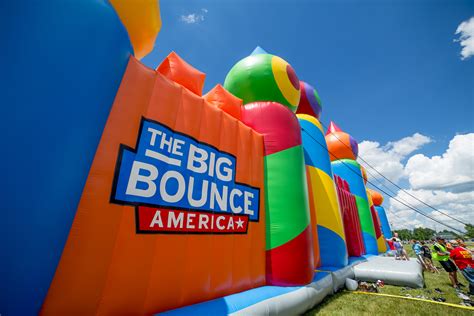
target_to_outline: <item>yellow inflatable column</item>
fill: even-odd
[[[123,24],[127,30],[134,50],[134,54],[136,58],[141,59],[153,50],[154,46],[155,40],[161,28],[162,21],[161,23],[159,0],[109,0],[119,16]]]

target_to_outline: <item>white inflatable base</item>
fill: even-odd
[[[345,266],[347,267],[339,268],[330,268],[321,267],[316,271],[322,271],[330,273],[332,277],[333,283],[333,291],[336,292],[341,289],[345,288],[345,280],[348,278],[353,279],[354,277],[353,267],[351,266]]]
[[[299,315],[321,303],[326,296],[330,295],[344,287],[347,278],[354,278],[362,281],[375,282],[380,279],[387,284],[414,287],[423,287],[424,282],[421,265],[416,260],[406,261],[399,261],[389,257],[370,256],[366,258],[354,258],[350,265],[343,268],[321,267],[316,274],[312,283],[305,286],[290,287],[264,286],[204,302],[179,308],[162,313],[166,315],[184,316],[191,315],[277,315]]]
[[[416,260],[412,259],[409,261],[396,260],[392,257],[385,257],[375,256],[369,258],[367,262],[363,262],[353,267],[355,278],[360,281],[375,282],[378,280],[382,280],[386,284],[416,288],[422,288],[424,284],[423,272],[421,264]]]
[[[271,298],[267,299],[231,314],[229,315],[299,315],[311,309],[324,300],[325,297],[333,293],[333,283],[332,276],[329,274],[319,280],[292,292]]]

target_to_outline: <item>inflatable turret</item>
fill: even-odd
[[[224,87],[230,92],[243,100],[242,121],[250,127],[264,136],[265,158],[265,194],[267,217],[267,242],[266,247],[267,283],[275,285],[291,285],[306,284],[312,280],[314,272],[313,248],[303,148],[299,124],[294,114],[300,101],[300,83],[292,67],[282,58],[267,53],[261,49],[256,49],[253,54],[238,62],[230,71],[225,80]]]
[[[392,234],[390,226],[386,212],[382,204],[384,200],[383,196],[380,192],[373,190],[369,190],[371,194],[374,205],[374,206],[380,220],[382,231],[384,236],[388,239],[392,238]]]
[[[315,247],[315,253],[319,254],[320,258],[315,256],[316,259],[321,259],[315,261],[316,266],[327,267],[344,267],[348,262],[348,256],[344,229],[344,225],[340,209],[329,156],[323,130],[319,118],[321,114],[321,103],[317,92],[312,86],[304,82],[299,82],[302,89],[302,96],[298,107],[297,116],[300,123],[305,155],[305,160],[311,211],[311,218],[313,225],[313,232],[315,240],[320,247]]]
[[[332,163],[331,163],[334,173],[348,182],[351,191],[355,197],[360,219],[365,249],[368,254],[378,254],[378,250],[373,221],[368,198],[360,164],[356,161],[358,154],[358,145],[354,138],[344,132],[335,124],[332,121],[326,134],[326,140]]]

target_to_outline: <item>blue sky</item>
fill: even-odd
[[[323,103],[322,122],[327,125],[331,119],[360,141],[367,140],[379,143],[381,150],[388,152],[393,143],[418,133],[430,140],[417,138],[421,142],[410,152],[397,158],[405,169],[408,160],[418,152],[431,159],[433,155],[443,155],[456,134],[474,133],[474,57],[461,60],[461,47],[455,32],[460,23],[474,16],[474,1],[449,0],[371,1],[305,1],[301,0],[287,1],[199,1],[161,0],[161,10],[163,25],[153,52],[142,60],[147,66],[156,67],[167,54],[173,50],[195,67],[207,74],[205,93],[217,83],[222,83],[227,73],[236,62],[249,54],[258,44],[267,51],[285,59],[292,65],[300,79],[316,87]],[[398,180],[400,184],[411,189],[410,178],[407,176]],[[467,140],[467,146],[474,150],[474,145]]]

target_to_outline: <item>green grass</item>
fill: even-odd
[[[474,315],[473,311],[426,302],[402,299],[359,294],[343,291],[325,299],[322,303],[315,308],[307,312],[305,315],[347,315],[351,314],[362,315],[399,315],[428,315],[432,316],[437,315]],[[459,304],[462,300],[456,296],[455,290],[451,287],[447,273],[435,262],[441,274],[433,274],[429,272],[424,272],[425,283],[426,287],[422,289],[408,289],[401,287],[387,285],[379,289],[379,293],[403,296],[410,295],[414,297],[421,295],[429,299],[433,297],[442,297],[446,299],[446,303]],[[466,286],[464,289],[467,289],[468,283],[458,271],[458,280]],[[404,245],[410,257],[415,257],[410,245]],[[445,294],[439,295],[433,290],[438,287]],[[473,248],[471,243],[468,247]]]
[[[346,291],[327,298],[319,305],[314,309],[309,311],[304,315],[365,315],[369,316],[380,315],[417,315],[436,316],[457,315],[455,316],[474,315],[473,311],[447,306],[418,301],[408,300],[393,298],[381,297],[370,295],[356,294]]]

